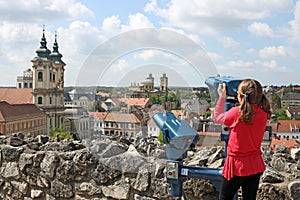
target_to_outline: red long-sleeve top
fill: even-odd
[[[219,124],[223,124],[230,128],[229,139],[227,149],[227,155],[222,173],[222,174],[228,181],[234,176],[246,176],[255,174],[263,172],[265,170],[265,166],[264,162],[262,158],[260,149],[268,117],[267,113],[263,110],[256,104],[252,104],[254,111],[254,116],[252,120],[249,125],[239,119],[239,107],[234,107],[225,112],[224,111],[225,98],[219,98],[219,99],[215,108],[214,118],[214,122]]]

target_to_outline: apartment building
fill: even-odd
[[[17,133],[22,132],[26,136],[35,136],[46,133],[46,114],[42,111],[34,104],[10,104],[4,101],[0,101],[0,130],[1,134],[8,135],[8,136]]]
[[[294,139],[298,142],[300,142],[300,120],[278,120],[278,121],[276,125],[276,130],[274,131],[276,134],[276,138],[279,139],[283,138],[290,139]]]
[[[137,118],[135,114],[131,113],[111,112],[109,112],[104,119],[104,134],[107,135],[112,136],[116,136],[130,138],[135,137],[142,129],[141,121]]]
[[[300,93],[285,93],[281,98],[281,107],[296,106],[300,106]]]

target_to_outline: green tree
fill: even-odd
[[[164,142],[163,135],[162,131],[160,131],[158,136],[158,140],[160,144],[160,145],[164,145],[165,143]]]
[[[57,137],[60,139],[58,140],[69,139],[73,139],[73,137],[71,133],[67,132],[65,127],[62,123],[60,126],[60,127],[52,129],[51,129],[49,134],[48,135],[50,138],[55,139]]]
[[[272,105],[273,110],[274,109],[278,109],[281,108],[281,100],[279,96],[277,95],[279,94],[273,93],[270,100]]]
[[[120,102],[119,106],[122,107],[127,107],[127,104],[124,102]]]
[[[170,108],[173,110],[177,110],[181,109],[180,101],[178,96],[174,93],[173,92],[169,94],[168,97],[168,101],[170,102],[174,102],[174,107]]]
[[[285,113],[285,109],[276,109],[278,110],[274,111],[274,113],[276,117],[277,120],[290,120],[291,118],[287,116],[286,111]]]
[[[149,97],[153,104],[160,104],[160,100],[158,95],[149,95]]]
[[[207,111],[202,115],[204,119],[206,119],[211,116],[212,112],[211,114],[211,111]]]

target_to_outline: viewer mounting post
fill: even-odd
[[[217,191],[220,191],[222,176],[222,169],[190,166],[183,166],[183,159],[187,157],[187,152],[190,148],[194,148],[197,144],[199,137],[198,133],[193,128],[188,125],[186,121],[177,119],[173,113],[165,111],[156,113],[152,116],[153,120],[162,131],[164,141],[167,146],[166,151],[167,160],[166,165],[166,178],[171,187],[171,196],[176,197],[182,197],[183,193],[182,186],[184,177],[191,178],[196,178],[209,180],[213,184]],[[242,79],[230,77],[230,76],[218,76],[207,78],[205,82],[208,86],[212,96],[212,98],[217,97],[217,88],[220,83],[225,83],[227,90],[227,96],[224,110],[228,110],[237,104],[237,88]],[[227,147],[229,136],[229,131],[225,126],[220,133],[221,141],[225,141]],[[237,199],[237,195],[235,195],[235,199]]]

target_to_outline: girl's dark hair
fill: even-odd
[[[242,98],[242,100],[240,103],[239,110],[239,114],[240,120],[246,123],[250,123],[252,121],[254,113],[254,110],[251,104],[257,104],[267,113],[269,118],[271,115],[271,110],[269,101],[263,93],[261,84],[257,81],[252,79],[245,79],[239,84],[238,91]]]

